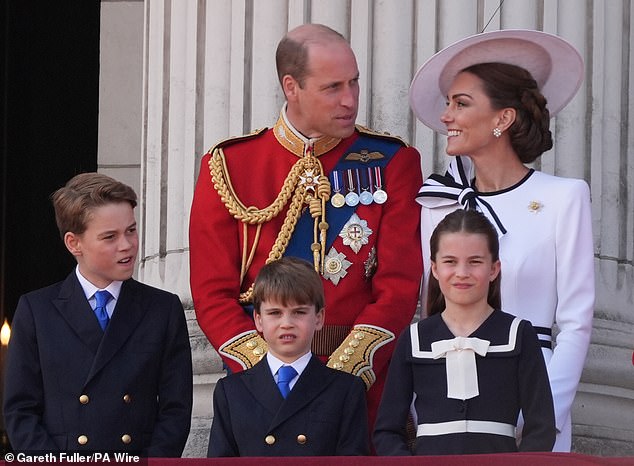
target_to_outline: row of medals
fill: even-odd
[[[331,175],[331,182],[335,191],[330,200],[333,207],[340,208],[346,205],[353,207],[357,206],[359,203],[363,205],[369,205],[373,203],[382,204],[386,202],[388,197],[387,193],[382,189],[381,178],[381,167],[368,167],[364,168],[349,169],[342,172],[334,170]],[[361,174],[367,169],[367,182],[366,187],[361,188]],[[348,193],[344,196],[340,191],[345,183]],[[376,183],[373,182],[373,176],[376,181]]]

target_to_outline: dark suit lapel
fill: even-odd
[[[68,276],[62,285],[60,292],[57,298],[53,300],[53,304],[58,310],[67,323],[78,336],[85,345],[90,349],[93,354],[97,353],[103,334],[96,317],[86,298],[83,290],[77,278],[75,271],[72,271]]]
[[[150,308],[143,300],[142,290],[139,283],[130,278],[124,282],[113,314],[104,334],[92,367],[87,379],[86,383],[107,364],[125,343],[136,329]]]
[[[284,400],[272,376],[270,367],[265,357],[252,368],[246,371],[241,378],[241,379],[253,396],[269,413],[271,418],[275,416]]]
[[[286,399],[282,404],[271,424],[270,430],[272,430],[309,404],[322,392],[330,385],[333,375],[331,372],[314,354]],[[279,392],[274,383],[275,389]]]

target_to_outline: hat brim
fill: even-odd
[[[473,35],[457,42],[436,53],[419,68],[412,81],[409,92],[410,105],[417,118],[428,127],[446,135],[446,126],[439,120],[446,106],[447,92],[456,75],[463,69],[475,64],[492,62],[507,63],[522,67],[530,72],[547,100],[547,107],[552,118],[574,97],[582,82],[584,75],[584,64],[581,55],[570,43],[555,35],[539,31],[529,30],[501,30]]]

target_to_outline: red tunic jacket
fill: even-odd
[[[378,403],[395,339],[410,322],[416,309],[422,269],[419,235],[420,211],[415,199],[421,180],[420,159],[416,148],[401,146],[385,168],[382,183],[389,199],[383,204],[358,205],[355,213],[373,230],[357,254],[338,236],[332,246],[351,263],[346,274],[336,285],[330,280],[324,279],[326,301],[325,328],[333,330],[330,335],[340,334],[335,346],[352,339],[352,326],[362,326],[371,332],[374,328],[387,337],[379,344],[365,348],[365,357],[376,381],[369,393],[371,419]],[[256,332],[254,322],[238,303],[238,295],[250,287],[269,254],[284,220],[286,210],[262,225],[259,240],[251,266],[240,284],[241,263],[243,255],[244,225],[231,215],[215,188],[209,167],[212,150],[203,157],[192,204],[190,223],[191,288],[199,325],[232,371],[239,371],[251,366],[248,362],[231,356],[224,348],[241,337]],[[271,129],[245,138],[225,141],[216,146],[222,148],[233,191],[244,205],[265,208],[275,200],[291,168],[299,158],[279,143]],[[356,132],[319,157],[325,173],[329,175],[333,168],[360,134]],[[375,253],[378,266],[373,274],[366,272],[366,262]],[[249,246],[256,234],[256,226],[250,225],[247,230]],[[331,356],[314,347],[313,351],[325,361]],[[344,370],[361,375],[348,365],[342,364]],[[372,385],[374,377],[365,377],[366,386]],[[311,248],[312,236],[306,239],[306,247]]]

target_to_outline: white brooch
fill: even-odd
[[[323,276],[327,279],[332,281],[336,286],[340,280],[347,275],[347,269],[353,264],[349,261],[348,261],[343,253],[339,253],[333,246],[328,253],[325,260]]]
[[[300,177],[300,184],[305,185],[305,189],[315,191],[315,187],[318,183],[317,178],[319,177],[314,174],[314,170],[310,170],[306,169]]]
[[[529,212],[533,213],[537,213],[541,211],[543,207],[543,204],[538,201],[530,201],[528,205],[528,208]]]
[[[339,235],[343,240],[343,244],[351,247],[354,252],[358,253],[361,248],[364,244],[368,244],[368,238],[373,232],[367,225],[367,221],[359,218],[355,212],[343,227]]]

